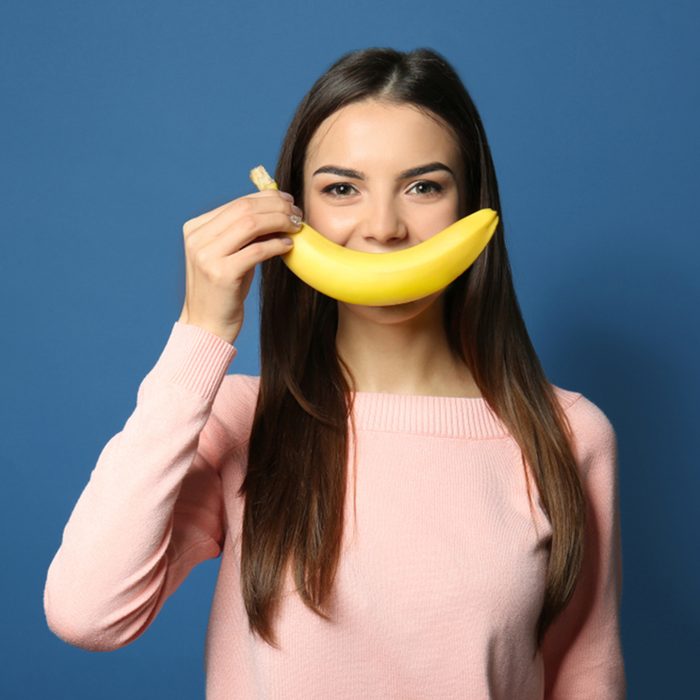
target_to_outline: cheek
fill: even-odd
[[[322,202],[313,202],[308,210],[304,208],[305,216],[305,221],[313,228],[330,240],[340,245],[345,245],[355,223],[355,218],[349,211],[345,211],[341,208],[324,206]]]
[[[295,200],[294,204],[298,206],[302,209],[303,215],[303,220],[311,225],[311,220],[313,217],[313,212],[314,208],[311,203],[310,199],[308,195],[305,190],[301,203],[300,203]]]

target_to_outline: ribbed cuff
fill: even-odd
[[[151,371],[150,375],[164,381],[179,385],[195,393],[208,401],[213,400],[232,360],[237,353],[237,349],[230,343],[201,327],[176,321],[166,344],[156,364]]]

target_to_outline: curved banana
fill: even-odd
[[[369,253],[346,248],[333,242],[305,223],[299,231],[289,234],[294,243],[292,249],[281,257],[288,268],[306,283],[318,291],[337,300],[353,304],[379,306],[399,304],[417,300],[443,289],[467,269],[481,253],[496,230],[499,218],[496,210],[484,208],[460,219],[423,242],[411,247],[387,253]],[[274,181],[260,183],[257,166],[251,173],[251,179],[260,189],[271,188]]]

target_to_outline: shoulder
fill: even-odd
[[[253,398],[257,399],[257,395],[259,387],[260,379],[259,375],[252,375],[234,373],[225,375],[222,381],[221,390],[224,394],[233,392],[235,394],[249,399]]]
[[[225,375],[214,402],[213,409],[216,413],[234,422],[234,423],[251,417],[256,405],[260,378],[259,376],[234,373]]]
[[[210,438],[218,438],[217,442],[221,442],[230,445],[237,445],[247,441],[250,435],[257,399],[260,376],[241,374],[226,374],[222,381],[213,403],[211,414],[207,423],[206,430]]]
[[[588,472],[593,462],[603,456],[615,460],[617,449],[617,438],[613,424],[603,409],[581,393],[568,390],[552,385],[563,409],[571,431],[572,446],[577,460],[584,474]]]

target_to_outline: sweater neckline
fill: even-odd
[[[404,432],[437,436],[461,438],[495,438],[508,437],[510,433],[503,422],[495,414],[485,398],[398,394],[391,393],[358,391],[354,393],[354,417],[356,428],[360,430],[395,432]]]
[[[471,439],[485,439],[511,437],[510,431],[483,397],[455,397],[399,394],[380,392],[356,391],[354,395],[353,419],[357,430],[418,434],[441,437]],[[580,393],[567,390],[553,384],[552,388],[565,409],[581,397]],[[260,376],[238,375],[245,376],[250,383],[254,396],[259,388]]]

